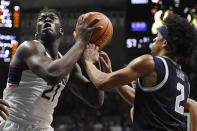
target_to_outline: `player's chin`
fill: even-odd
[[[52,30],[44,30],[41,32],[41,36],[44,37],[56,37],[56,33],[55,35]]]

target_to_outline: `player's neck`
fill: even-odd
[[[175,62],[179,61],[178,60],[178,57],[173,54],[172,52],[163,51],[161,52],[160,52],[159,56],[165,56],[171,59]]]
[[[60,43],[60,39],[57,39],[57,40],[49,42],[43,42],[44,45],[46,50],[50,56],[54,59],[57,59],[58,57],[58,52]]]

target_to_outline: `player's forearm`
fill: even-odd
[[[79,59],[81,55],[82,54],[85,47],[86,46],[82,43],[78,43],[80,42],[76,43],[75,44],[62,58],[57,60],[53,62],[48,65],[48,71],[50,75],[51,73],[53,77],[54,76],[57,80],[57,81],[61,81],[68,73],[70,73],[73,68]]]
[[[111,90],[117,88],[118,88],[129,83],[130,79],[128,77],[127,79],[127,75],[124,74],[124,69],[119,70],[114,72],[108,73],[100,72],[102,71],[98,70],[94,64],[88,61],[85,61],[85,68],[88,75],[90,79],[98,89],[103,90]]]
[[[131,86],[126,85],[121,87],[120,87],[116,89],[116,90],[125,101],[131,105],[135,104],[134,103],[135,97],[135,89],[130,87]]]
[[[101,71],[97,69],[95,65],[88,61],[83,62],[85,63],[85,68],[88,75],[90,79],[93,83],[98,89],[105,90],[104,86],[103,85],[106,78],[107,80],[108,75],[107,73],[101,72]]]
[[[74,84],[70,84],[69,88],[72,92],[72,93],[78,97],[86,103],[91,107],[96,108],[98,108],[102,106],[104,101],[104,91],[99,90],[92,84],[84,88],[84,87],[77,88],[79,87],[72,85]]]
[[[83,96],[83,97],[88,104],[90,106],[96,108],[98,108],[102,106],[104,101],[104,91],[100,90],[98,90],[92,83],[88,84],[87,89],[84,93],[82,92],[83,94],[80,95]]]
[[[197,131],[197,127],[196,123],[197,119],[197,102],[189,98],[188,98],[187,102],[186,106],[187,104],[187,109],[189,110],[190,114],[190,119],[191,127],[191,131]]]

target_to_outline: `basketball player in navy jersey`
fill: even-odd
[[[129,104],[133,106],[134,104],[135,94],[136,85],[136,81],[132,81],[131,83],[131,87],[127,86],[123,86],[119,88],[116,89],[116,90],[125,101]],[[195,100],[188,98],[187,100],[186,107],[185,107],[189,112],[190,119],[190,123],[191,131],[197,131],[197,123],[196,125],[197,117],[197,102]],[[104,72],[110,73],[112,72],[111,63],[111,62],[107,54],[106,53],[101,51],[99,54],[99,58],[102,65],[102,68]],[[130,117],[133,123],[134,110],[134,107],[132,107],[130,110]]]
[[[179,58],[187,57],[192,54],[192,50],[197,43],[197,35],[195,30],[189,22],[185,19],[175,14],[170,14],[164,21],[164,25],[159,29],[159,33],[155,39],[151,49],[153,55],[143,55],[135,59],[129,63],[127,67],[111,73],[106,73],[102,72],[95,67],[94,63],[98,61],[99,57],[99,53],[97,48],[93,45],[87,45],[86,49],[83,54],[84,64],[88,75],[91,80],[98,89],[102,90],[121,89],[118,91],[125,91],[121,88],[129,88],[128,83],[137,79],[137,85],[134,97],[135,98],[134,109],[134,117],[133,126],[135,131],[179,131],[184,130],[185,126],[184,117],[184,110],[188,96],[189,96],[190,86],[187,75],[182,71],[180,66],[177,62]]]
[[[190,119],[190,123],[191,131],[196,131],[197,129],[197,123],[196,125],[197,117],[197,102],[194,100],[190,98],[188,98],[187,101],[185,109],[187,109],[189,112]],[[128,103],[132,105],[133,105],[135,104],[130,102],[134,101],[131,99],[134,99],[135,92],[136,91],[132,90],[136,88],[136,81],[132,81],[132,88],[122,88],[121,90],[125,92],[119,92],[120,95],[125,99],[127,96],[127,101],[129,101]],[[133,123],[134,110],[133,106],[130,110],[130,117]],[[121,89],[117,90],[118,91]],[[106,65],[105,66],[106,68]]]
[[[10,65],[7,86],[3,93],[3,99],[12,107],[7,109],[9,113],[9,116],[6,121],[1,122],[0,127],[0,131],[53,131],[51,125],[53,118],[53,113],[58,101],[60,95],[67,82],[69,87],[74,94],[79,97],[92,107],[97,107],[102,105],[104,98],[104,92],[99,90],[84,76],[83,76],[80,68],[77,62],[90,39],[92,32],[102,28],[101,26],[91,27],[100,20],[95,19],[87,24],[87,21],[91,14],[84,18],[83,20],[81,15],[78,20],[79,25],[78,27],[78,33],[74,35],[75,39],[75,43],[71,49],[63,56],[58,52],[60,43],[60,39],[63,34],[62,21],[58,12],[52,9],[44,9],[39,14],[37,18],[36,35],[38,39],[30,41],[26,41],[21,44],[14,55]]]

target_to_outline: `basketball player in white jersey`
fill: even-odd
[[[21,44],[17,50],[11,62],[9,72],[7,86],[3,94],[3,99],[12,107],[8,109],[9,113],[9,116],[6,121],[1,122],[0,127],[0,131],[51,131],[55,130],[51,126],[53,118],[53,113],[58,101],[58,98],[66,84],[69,82],[69,86],[72,92],[83,100],[92,107],[97,107],[102,105],[104,99],[104,95],[103,91],[99,91],[87,78],[83,76],[80,68],[77,62],[85,47],[88,43],[93,31],[103,28],[99,26],[94,27],[90,27],[100,21],[96,18],[87,24],[87,20],[91,15],[87,16],[82,21],[82,17],[79,17],[78,22],[79,23],[78,30],[78,34],[75,34],[75,43],[71,49],[62,57],[58,51],[60,43],[60,38],[63,34],[62,21],[58,12],[52,9],[45,9],[40,12],[37,19],[36,31],[37,40],[26,41]]]

